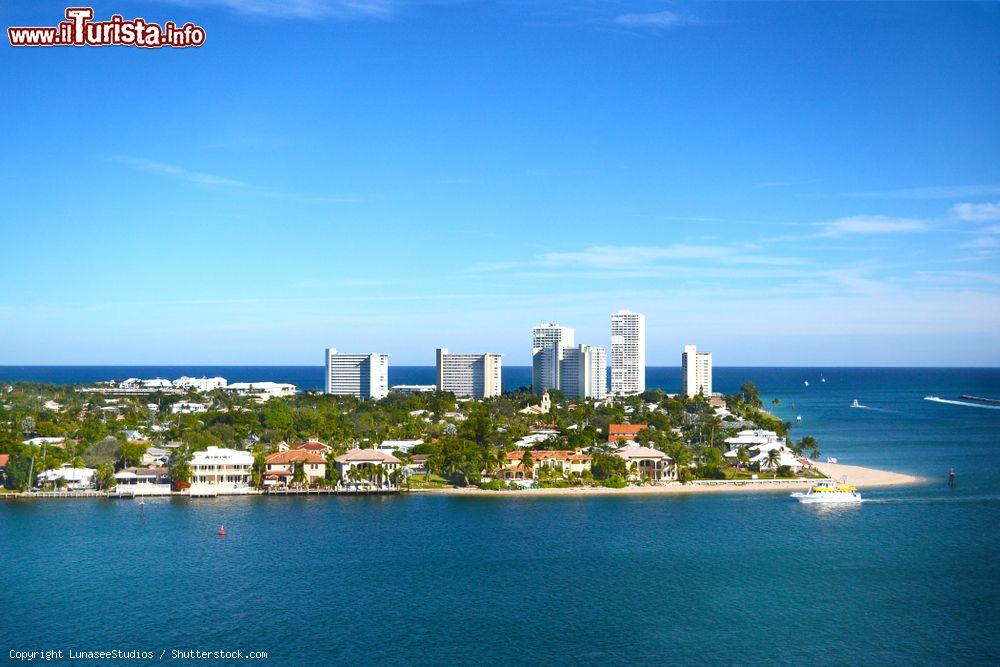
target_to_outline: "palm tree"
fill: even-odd
[[[737,450],[737,461],[741,467],[745,469],[749,466],[750,455],[749,448],[745,445],[740,445]]]
[[[306,476],[303,461],[295,461],[293,464],[293,468],[292,483],[296,485],[301,486],[305,481]]]
[[[768,467],[772,470],[773,478],[776,477],[777,466],[781,459],[781,455],[779,450],[776,448],[769,451],[767,457],[767,461]]]

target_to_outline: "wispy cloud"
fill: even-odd
[[[961,245],[960,248],[979,250],[991,250],[1000,248],[1000,239],[994,236],[982,236]]]
[[[1000,184],[987,184],[983,185],[964,185],[925,187],[902,189],[854,192],[849,194],[849,196],[861,198],[910,199],[942,199],[1000,195]]]
[[[325,19],[343,20],[366,19],[388,19],[394,15],[398,4],[395,0],[168,0],[176,4],[199,6],[218,6],[243,14],[267,18],[316,20]]]
[[[280,199],[302,203],[357,203],[363,200],[355,197],[339,196],[310,196],[252,185],[244,181],[214,174],[189,169],[176,165],[138,157],[120,155],[109,158],[113,161],[136,170],[168,177],[201,187],[225,190],[236,190],[265,197]]]
[[[951,210],[953,216],[963,221],[980,222],[985,222],[1000,221],[1000,202],[988,202],[984,203],[960,203],[953,206]]]
[[[628,13],[617,16],[611,19],[611,23],[621,27],[632,29],[664,30],[687,26],[698,25],[698,21],[695,17],[671,11],[665,11],[642,13]]]
[[[918,232],[928,229],[927,223],[923,220],[908,218],[896,218],[880,215],[859,215],[841,218],[818,224],[822,229],[819,235],[825,237],[839,237],[857,235],[894,234]]]
[[[142,158],[127,156],[114,156],[112,160],[135,169],[155,174],[170,176],[200,186],[231,188],[245,188],[250,187],[245,183],[238,180],[203,172],[189,170],[178,166]]]

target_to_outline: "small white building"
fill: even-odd
[[[392,453],[396,451],[400,451],[408,454],[415,446],[424,444],[424,440],[420,439],[415,439],[413,440],[385,440],[379,445],[378,449],[385,452]]]
[[[61,480],[66,488],[70,490],[82,490],[92,488],[94,484],[94,477],[96,470],[89,468],[79,468],[73,467],[69,462],[56,469],[47,470],[37,475],[37,483],[40,485],[44,483],[55,483]]]
[[[190,494],[195,495],[202,493],[235,494],[251,492],[250,484],[253,455],[245,451],[209,446],[206,450],[195,452],[190,462],[192,476]]]
[[[173,387],[179,389],[192,390],[200,392],[206,392],[226,387],[228,383],[225,377],[203,377],[199,378],[183,376],[173,381]]]
[[[196,414],[205,413],[207,410],[207,406],[201,403],[184,401],[180,401],[171,405],[171,414]]]
[[[274,398],[286,397],[295,395],[298,389],[294,384],[269,382],[241,382],[228,384],[223,390],[245,396],[251,396],[255,397],[257,401],[262,403]]]
[[[144,466],[161,466],[166,465],[170,457],[170,452],[165,449],[153,446],[150,446],[142,456],[140,462]]]
[[[116,486],[113,492],[119,495],[146,496],[170,495],[171,488],[168,470],[166,467],[159,467],[145,468],[131,467],[115,473]]]
[[[42,436],[32,438],[22,441],[23,445],[40,447],[44,445],[49,446],[55,446],[60,448],[64,448],[65,437],[40,437]]]
[[[437,385],[417,385],[413,384],[409,385],[405,384],[390,386],[390,392],[408,395],[423,393],[434,393],[437,389]]]

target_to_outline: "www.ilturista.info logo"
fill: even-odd
[[[66,20],[53,27],[11,27],[7,29],[10,45],[18,47],[79,46],[133,46],[145,48],[177,47],[199,47],[206,41],[205,29],[189,22],[180,27],[170,20],[162,26],[139,18],[128,20],[117,14],[113,15],[106,21],[93,21],[94,12],[92,7],[70,7],[65,10]]]

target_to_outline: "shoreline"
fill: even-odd
[[[354,496],[415,494],[475,497],[580,497],[749,492],[768,492],[801,490],[818,479],[803,478],[782,480],[765,477],[757,480],[724,481],[720,480],[703,480],[686,484],[674,483],[661,486],[631,486],[622,488],[588,487],[549,488],[493,491],[472,487],[446,487],[442,488],[357,491],[307,490],[295,492],[282,492],[272,494],[284,497],[307,496],[333,496],[350,495]],[[829,478],[839,482],[857,486],[860,490],[910,485],[926,482],[926,478],[896,472],[842,464],[818,463],[814,465]],[[242,493],[222,493],[207,495],[179,493],[163,494],[138,494],[134,496],[112,495],[97,491],[81,492],[62,492],[57,495],[22,493],[2,493],[0,500],[99,498],[121,500],[137,500],[159,498],[207,499],[237,497],[266,497],[271,494],[253,491]]]
[[[543,488],[538,489],[493,491],[470,487],[451,487],[432,489],[414,489],[409,493],[418,494],[443,495],[474,497],[579,497],[705,493],[756,492],[799,490],[818,480],[811,479],[785,480],[773,480],[765,478],[758,480],[745,480],[729,482],[717,481],[685,484],[673,483],[668,485],[617,488],[597,487]],[[856,486],[862,491],[867,488],[880,488],[918,484],[926,481],[926,478],[895,472],[842,464],[816,463],[818,469],[832,479]]]

